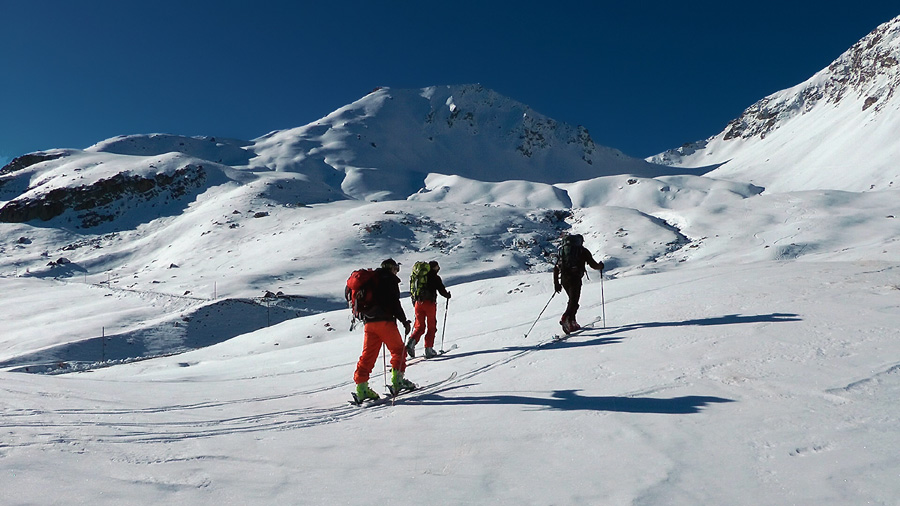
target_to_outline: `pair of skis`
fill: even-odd
[[[586,326],[584,327],[580,327],[579,329],[571,331],[568,333],[560,334],[556,334],[551,337],[551,342],[559,342],[564,341],[571,337],[575,336],[585,331],[594,330],[594,328],[590,326]]]
[[[388,401],[392,401],[400,397],[408,396],[411,393],[425,393],[455,378],[457,373],[455,371],[449,378],[424,386],[418,386],[414,389],[408,389],[395,392],[392,387],[388,386],[389,394],[377,399],[366,399],[360,400],[355,392],[351,393],[352,397],[351,404],[362,407],[368,407],[383,404]],[[458,345],[455,343],[447,349],[440,350],[437,355],[430,358],[437,358],[449,352],[457,349]],[[431,360],[424,355],[407,361],[407,366],[427,360]]]
[[[429,358],[422,355],[416,358],[408,359],[406,363],[407,367],[413,364],[439,357],[445,354],[458,348],[458,345],[454,343],[454,344],[447,349],[446,350],[442,349],[434,356]]]
[[[569,338],[580,333],[585,330],[589,330],[589,327],[582,327],[577,330],[569,331],[568,333],[558,334],[554,334],[552,337],[553,340],[564,340]]]
[[[415,397],[435,390],[439,387],[451,381],[456,378],[457,373],[453,372],[450,376],[442,380],[423,386],[418,386],[414,389],[406,389],[396,392],[389,386],[390,394],[376,399],[360,400],[355,392],[352,393],[353,400],[348,401],[350,404],[364,408],[372,407],[388,403],[400,399]]]

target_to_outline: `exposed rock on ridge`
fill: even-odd
[[[847,50],[828,66],[801,84],[767,96],[749,107],[720,133],[703,141],[693,142],[648,158],[650,162],[684,168],[697,168],[710,177],[750,182],[766,187],[770,191],[791,191],[813,189],[830,189],[861,191],[896,188],[900,181],[900,170],[896,162],[900,155],[896,126],[900,121],[900,99],[896,93],[900,78],[900,16],[879,26]]]
[[[54,189],[35,198],[23,198],[10,201],[0,209],[0,222],[15,223],[27,222],[38,219],[47,221],[57,217],[70,209],[77,214],[77,225],[84,228],[92,227],[115,219],[119,216],[118,207],[114,205],[118,200],[128,197],[145,201],[161,196],[177,199],[194,189],[201,187],[207,178],[207,174],[202,165],[188,165],[170,174],[161,173],[151,177],[144,177],[120,173],[89,185]]]

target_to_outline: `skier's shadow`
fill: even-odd
[[[584,329],[566,339],[558,341],[547,341],[540,343],[518,346],[512,346],[494,349],[488,349],[459,353],[453,353],[431,360],[448,360],[484,354],[518,352],[539,349],[553,349],[596,346],[621,343],[626,337],[618,335],[629,331],[650,328],[698,326],[733,325],[739,324],[793,322],[802,321],[798,314],[792,313],[768,313],[770,314],[748,315],[733,314],[715,317],[667,322],[655,322],[637,323],[605,329],[593,327]],[[593,338],[585,341],[585,337]]]
[[[577,411],[581,410],[632,413],[675,414],[697,414],[710,404],[736,402],[731,399],[709,396],[685,396],[667,399],[663,398],[596,396],[584,396],[578,394],[579,390],[555,390],[550,398],[509,395],[459,396],[448,397],[440,394],[451,389],[445,389],[411,401],[422,405],[512,405],[531,406],[540,410]]]
[[[802,321],[798,314],[792,313],[768,313],[770,314],[749,315],[733,314],[716,317],[686,320],[674,322],[656,322],[638,323],[621,326],[614,329],[612,333],[646,328],[696,326],[731,325],[735,324],[791,322]]]
[[[771,314],[747,315],[734,314],[716,317],[669,322],[657,322],[637,323],[606,329],[593,329],[580,332],[571,338],[561,341],[548,343],[544,347],[551,348],[578,347],[593,346],[620,342],[625,338],[620,336],[610,337],[622,333],[640,329],[674,327],[728,325],[756,323],[769,323],[802,321],[798,314],[790,313],[769,313]],[[576,339],[580,336],[593,336],[597,339],[587,340]]]
[[[529,345],[517,346],[509,346],[501,348],[487,349],[465,352],[455,352],[437,357],[429,360],[438,361],[451,360],[480,355],[498,353],[514,353],[527,351],[531,351],[537,349],[552,349],[567,346],[593,346],[611,344],[617,344],[625,338],[619,337],[603,337],[596,339],[575,343],[567,340],[563,341],[549,341]],[[600,335],[583,332],[579,336],[595,336]]]

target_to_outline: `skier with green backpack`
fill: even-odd
[[[602,273],[604,266],[603,262],[598,262],[594,260],[590,252],[583,246],[584,238],[579,234],[572,234],[564,237],[559,249],[556,263],[553,270],[555,294],[564,289],[569,297],[566,309],[561,318],[560,323],[564,332],[568,334],[581,328],[575,319],[579,304],[582,287],[582,279],[586,272],[586,264]]]
[[[410,278],[410,294],[414,305],[415,321],[412,333],[406,343],[407,353],[411,358],[415,358],[415,348],[424,333],[425,339],[425,358],[431,358],[439,354],[434,349],[437,321],[437,295],[439,294],[448,299],[452,296],[446,289],[439,274],[440,267],[437,261],[415,262]]]

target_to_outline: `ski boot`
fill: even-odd
[[[572,318],[569,322],[570,332],[574,332],[580,330],[582,327],[576,322],[574,318]]]
[[[405,378],[403,372],[400,372],[394,369],[392,372],[392,384],[390,389],[393,396],[395,396],[405,390],[414,390],[418,386]]]
[[[567,335],[571,333],[573,331],[569,317],[566,315],[564,315],[559,322],[562,328],[563,332]]]
[[[368,386],[368,382],[364,382],[357,384],[357,391],[354,396],[358,404],[360,404],[366,400],[376,400],[380,398],[378,394]]]
[[[415,358],[415,349],[417,342],[411,337],[407,340],[406,347],[406,351],[408,355],[409,358]]]
[[[425,358],[428,359],[435,357],[439,355],[439,353],[435,351],[433,347],[426,347],[425,350]]]

